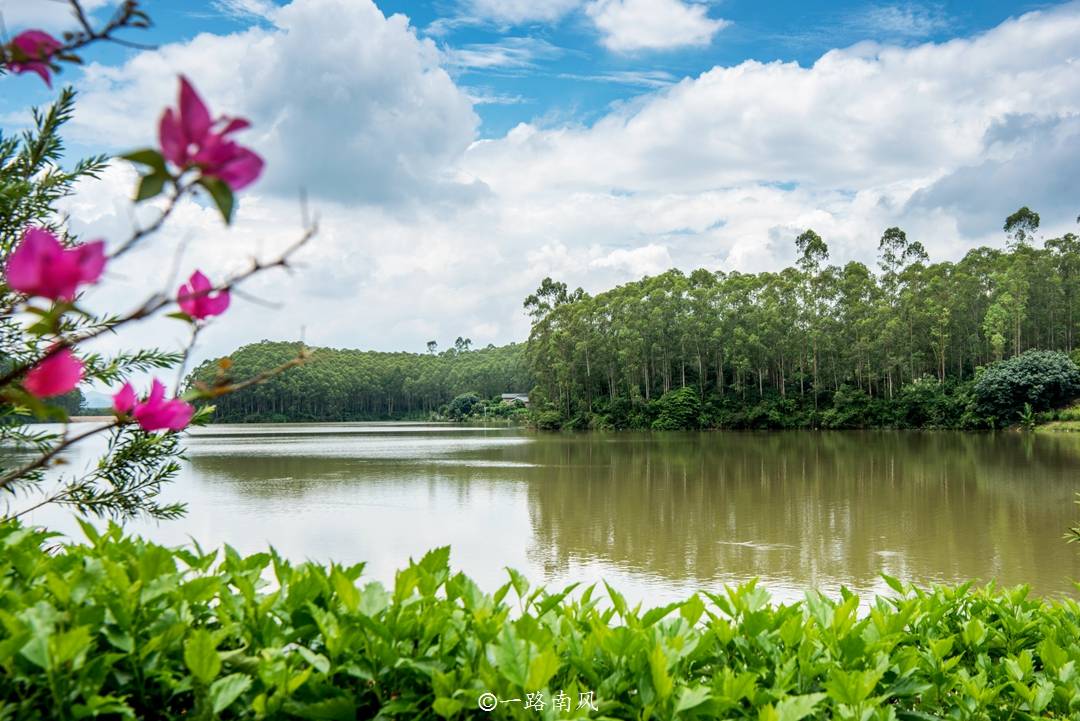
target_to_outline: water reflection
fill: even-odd
[[[189,503],[191,513],[182,521],[134,528],[168,543],[231,544],[248,553],[271,544],[292,557],[368,561],[371,574],[388,581],[405,560],[437,545],[451,544],[453,563],[490,588],[503,581],[502,566],[511,565],[548,582],[611,580],[637,599],[658,603],[698,587],[759,577],[781,597],[798,597],[806,586],[881,590],[880,572],[923,583],[995,578],[1005,584],[1030,583],[1038,594],[1071,593],[1070,578],[1080,578],[1080,554],[1060,537],[1074,519],[1080,439],[1065,435],[923,433],[742,433],[538,435],[510,429],[464,429],[453,426],[355,424],[315,426],[236,426],[205,429],[189,440],[189,466],[169,494]],[[35,520],[62,526],[69,521],[39,514]]]
[[[996,578],[1005,583],[1029,582],[1042,593],[1069,592],[1069,577],[1080,577],[1079,555],[1060,538],[1071,517],[1071,501],[1080,446],[1071,439],[925,433],[786,433],[782,434],[707,434],[654,437],[583,437],[533,445],[527,453],[546,471],[527,487],[539,555],[549,569],[562,570],[578,559],[600,559],[671,578],[703,582],[760,576],[785,585],[876,587],[881,572],[921,582]]]

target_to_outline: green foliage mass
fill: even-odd
[[[449,417],[455,420],[460,420],[470,416],[481,402],[481,398],[475,393],[465,393],[457,396],[452,400],[448,406],[448,413]]]
[[[652,423],[652,429],[657,430],[697,429],[700,425],[701,407],[701,402],[696,389],[688,386],[664,394],[657,402],[658,417]]]
[[[422,418],[439,411],[457,396],[470,393],[487,398],[510,392],[527,392],[531,385],[523,357],[523,346],[517,345],[470,350],[465,343],[439,354],[395,353],[315,348],[310,361],[300,367],[216,400],[215,422],[308,421],[336,421]],[[302,349],[299,343],[265,341],[240,348],[227,358],[207,361],[194,370],[187,380],[188,384],[221,382],[222,377],[242,379],[258,375],[290,360]]]
[[[547,278],[524,302],[533,322],[527,349],[528,364],[536,380],[534,414],[558,412],[565,427],[658,428],[730,427],[735,428],[987,427],[1016,421],[1028,401],[1036,412],[1067,402],[1078,390],[1067,378],[1003,381],[993,393],[975,398],[978,372],[1035,350],[1073,352],[1080,329],[1080,238],[1070,233],[1035,246],[1040,216],[1024,207],[1005,222],[1006,249],[975,248],[957,262],[931,263],[923,246],[895,227],[881,235],[877,271],[853,260],[842,267],[828,264],[828,245],[810,229],[796,238],[797,263],[776,272],[750,273],[697,270],[687,274],[675,269],[592,296]],[[682,424],[665,415],[667,393],[689,387],[702,402],[702,415],[688,414]],[[1031,368],[1030,373],[1073,373],[1062,360],[1053,370]],[[1018,373],[1006,366],[982,380]]]
[[[993,365],[978,375],[973,389],[979,413],[1006,423],[1016,421],[1025,410],[1029,416],[1033,412],[1043,411],[1065,404],[1080,394],[1080,369],[1065,353],[1045,351],[1031,351]]]
[[[534,589],[513,570],[507,583],[490,595],[448,566],[449,549],[437,549],[398,573],[392,589],[362,578],[362,566],[293,564],[271,552],[242,557],[226,546],[223,554],[166,548],[123,535],[116,525],[100,534],[87,527],[90,544],[47,549],[48,535],[8,522],[0,527],[0,718],[260,719],[453,718],[763,719],[781,721],[818,718],[873,720],[1075,718],[1080,709],[1080,605],[1071,600],[1051,602],[1029,598],[1025,590],[913,589],[886,577],[897,596],[878,598],[861,612],[858,597],[845,592],[835,601],[812,592],[801,604],[772,605],[763,589],[752,583],[653,609],[631,608],[615,589]],[[507,700],[542,692],[547,700],[545,713],[504,702],[490,715],[478,711],[478,699],[485,691]],[[550,702],[560,690],[572,699],[571,712],[555,712]],[[581,693],[593,692],[598,709],[577,709]]]

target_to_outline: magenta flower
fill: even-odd
[[[9,258],[5,271],[5,281],[13,290],[33,296],[39,296],[55,300],[73,300],[80,285],[94,283],[100,278],[106,263],[103,241],[96,241],[68,249],[64,248],[56,237],[46,228],[35,227],[26,229],[19,244]]]
[[[37,73],[51,88],[51,71],[50,58],[62,47],[62,43],[47,33],[39,30],[28,30],[19,34],[10,42],[7,55],[11,58],[7,64],[8,69],[15,74],[30,72]]]
[[[76,388],[84,376],[84,365],[69,348],[64,348],[46,357],[27,373],[23,383],[24,388],[31,394],[39,398],[47,398],[62,395]]]
[[[130,413],[135,406],[137,401],[137,397],[133,388],[129,382],[125,382],[121,389],[113,397],[113,405],[114,409],[117,413],[124,414]]]
[[[183,312],[195,319],[203,319],[224,313],[230,305],[230,295],[228,290],[222,290],[216,293],[211,293],[213,287],[208,278],[200,271],[196,271],[191,276],[188,282],[179,288],[177,299],[179,306]]]
[[[126,383],[113,397],[113,406],[117,413],[124,415],[130,414],[139,424],[142,429],[149,432],[161,430],[179,431],[186,427],[194,413],[193,406],[177,398],[165,400],[165,386],[158,380],[154,378],[149,396],[143,401],[139,402],[130,383]]]
[[[178,109],[167,108],[159,123],[159,137],[163,156],[173,164],[183,169],[198,167],[204,176],[219,178],[235,192],[256,181],[265,163],[257,154],[226,137],[251,125],[246,119],[224,117],[213,121],[205,104],[185,77],[181,76]]]

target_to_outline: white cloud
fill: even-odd
[[[245,112],[257,123],[247,140],[269,156],[272,178],[243,195],[235,228],[226,232],[211,210],[187,203],[161,238],[162,246],[134,254],[115,302],[129,301],[162,279],[177,243],[189,238],[188,258],[211,269],[235,266],[261,246],[268,253],[292,239],[300,226],[295,201],[280,191],[293,177],[307,180],[323,229],[295,278],[268,277],[251,288],[257,295],[284,302],[280,312],[243,302],[205,338],[202,353],[211,355],[263,337],[295,338],[304,325],[309,343],[422,351],[425,340],[469,335],[478,346],[526,338],[528,327],[519,302],[547,274],[594,292],[667,267],[773,270],[793,260],[793,237],[810,226],[829,242],[834,262],[873,261],[881,229],[900,224],[938,259],[955,258],[974,243],[999,241],[1002,218],[1023,203],[1042,213],[1047,236],[1076,228],[1075,168],[1080,167],[1080,3],[1025,16],[972,39],[907,48],[866,45],[826,53],[815,65],[745,62],[650,92],[612,111],[591,126],[521,124],[502,138],[477,141],[470,99],[441,68],[434,44],[416,38],[403,17],[384,18],[365,3],[352,2],[335,20],[334,42],[311,43],[330,0],[296,0],[266,28],[218,38],[210,35],[136,56],[120,69],[90,68],[79,118],[84,141],[125,146],[150,140],[158,109],[174,92],[168,75],[181,67],[191,74],[218,111]],[[119,169],[82,191],[70,210],[77,229],[116,239],[129,222],[130,171]],[[176,325],[146,326],[145,339],[183,340]],[[327,178],[304,176],[319,167]]]
[[[445,50],[443,60],[449,66],[471,69],[516,68],[532,67],[536,60],[558,58],[562,53],[562,49],[542,39],[527,37],[508,37],[493,43],[475,43]]]
[[[647,88],[661,88],[666,87],[676,82],[677,78],[667,71],[657,70],[644,70],[642,71],[610,71],[592,74],[563,73],[559,75],[560,78],[593,82],[622,84]]]
[[[203,34],[186,43],[166,45],[156,52],[141,53],[121,67],[89,66],[75,126],[81,137],[115,147],[151,142],[159,108],[174,101],[177,73],[185,72],[215,110],[250,117],[256,128],[245,133],[244,141],[259,148],[268,161],[268,172],[259,187],[294,197],[301,186],[318,195],[357,203],[462,202],[482,192],[482,187],[459,181],[452,166],[473,139],[479,121],[467,96],[441,67],[439,51],[431,41],[417,38],[405,15],[384,16],[370,0],[299,0],[271,14],[271,26],[223,36]]]
[[[212,0],[211,4],[213,8],[226,15],[241,20],[261,20],[268,19],[277,11],[277,6],[269,0]]]
[[[518,24],[530,22],[552,22],[558,20],[581,4],[581,0],[464,0],[463,11],[466,15],[505,24]]]
[[[0,0],[0,16],[8,30],[18,30],[30,26],[51,31],[71,29],[78,27],[68,2],[59,2],[51,0]],[[85,10],[91,13],[106,6],[116,5],[112,0],[83,0],[82,5]]]
[[[950,23],[948,17],[940,6],[926,6],[914,3],[894,5],[872,5],[859,10],[844,23],[848,30],[867,34],[875,37],[904,38],[923,38],[948,28]]]
[[[519,94],[500,93],[488,87],[482,86],[469,86],[464,88],[467,92],[470,100],[474,105],[518,105],[532,102],[531,100]]]
[[[71,6],[66,2],[55,2],[51,0],[0,0],[0,13],[4,26],[10,30],[18,30],[30,26],[52,31],[67,30],[78,27],[75,17],[71,13]],[[91,13],[117,3],[112,0],[84,0],[82,4],[84,10]]]
[[[1009,114],[1024,113],[1051,120],[1080,113],[1080,77],[1075,39],[1080,36],[1080,4],[1010,22],[981,37],[907,49],[867,45],[829,52],[808,69],[792,63],[748,61],[733,67],[719,67],[615,111],[588,128],[569,127],[543,130],[524,123],[503,138],[479,143],[469,154],[467,168],[497,192],[530,192],[590,188],[628,188],[640,191],[692,191],[751,183],[794,182],[812,188],[857,190],[916,180],[928,182],[951,170],[980,160],[987,148],[986,132]]]
[[[591,261],[590,268],[613,268],[621,270],[633,276],[655,275],[663,272],[673,266],[672,260],[668,250],[665,246],[651,243],[647,245],[631,249],[617,249]]]
[[[682,0],[593,0],[586,8],[586,12],[602,35],[602,43],[611,50],[618,52],[627,52],[641,50],[663,50],[687,46],[699,46],[709,44],[716,33],[730,23],[726,20],[710,18],[704,5],[687,3]]]

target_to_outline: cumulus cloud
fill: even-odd
[[[1038,200],[1038,210],[1046,218],[1070,218],[1080,211],[1080,193],[1076,184],[1080,176],[1080,115],[1045,118],[1025,114],[1008,116],[993,124],[985,135],[989,158],[956,169],[914,194],[906,206],[909,212],[940,209],[954,217],[959,231],[966,236],[982,236],[1000,229],[1002,225],[1001,209],[1011,210]]]
[[[189,42],[163,46],[159,51],[142,53],[121,67],[94,65],[87,69],[75,130],[82,138],[114,147],[150,142],[160,108],[174,99],[177,72],[186,72],[217,112],[227,110],[251,118],[256,128],[243,137],[266,156],[269,168],[260,189],[294,197],[301,186],[316,195],[355,203],[466,202],[484,190],[479,184],[461,181],[453,165],[474,138],[478,120],[467,94],[456,85],[440,64],[440,53],[432,41],[418,38],[403,14],[386,18],[370,0],[299,0],[271,14],[271,25],[222,36],[203,33]]]
[[[664,50],[687,46],[708,45],[716,33],[730,23],[726,20],[710,18],[704,5],[687,3],[682,0],[593,0],[586,8],[586,14],[590,17],[601,34],[602,42],[608,49],[618,52],[645,50]]]
[[[927,180],[983,157],[989,127],[1010,113],[1025,112],[1051,119],[1076,113],[1080,107],[1080,73],[1076,73],[1076,38],[1080,36],[1080,6],[1010,22],[981,37],[910,49],[865,45],[829,52],[808,69],[792,63],[748,61],[733,67],[719,67],[608,115],[591,127],[542,130],[524,123],[503,138],[479,144],[470,154],[470,170],[496,187],[501,177],[516,177],[507,167],[530,167],[527,178],[513,182],[514,188],[619,187],[632,183],[637,189],[682,190],[764,182],[788,181],[815,187],[859,189],[922,178]]]
[[[661,273],[672,267],[672,259],[666,247],[652,243],[641,247],[630,249],[617,249],[591,261],[590,268],[615,268],[636,276],[653,275]]]
[[[234,230],[226,232],[211,210],[193,202],[176,214],[159,251],[143,250],[141,262],[164,273],[172,264],[172,249],[187,239],[189,259],[234,266],[261,248],[268,252],[292,239],[300,226],[288,185],[307,183],[323,229],[296,278],[261,280],[252,292],[284,303],[279,312],[240,301],[220,334],[208,333],[201,353],[211,355],[262,337],[298,337],[302,325],[311,344],[422,350],[425,340],[470,336],[478,346],[524,339],[529,328],[519,302],[547,274],[592,292],[669,267],[753,270],[774,269],[792,261],[794,235],[811,226],[828,241],[836,263],[854,259],[872,263],[881,229],[900,224],[937,259],[955,258],[974,243],[999,242],[1001,220],[1022,203],[1042,213],[1047,235],[1074,228],[1080,147],[1079,3],[1023,16],[977,37],[908,48],[864,44],[827,53],[811,66],[747,61],[658,88],[614,109],[592,125],[522,123],[502,137],[478,141],[470,98],[439,65],[446,60],[400,16],[385,18],[366,0],[294,0],[265,27],[222,37],[207,35],[135,57],[121,68],[88,68],[79,123],[84,141],[123,147],[149,141],[158,110],[173,92],[171,74],[181,67],[192,75],[217,110],[248,114],[257,123],[246,139],[269,156],[271,177],[243,196]],[[76,198],[71,215],[87,236],[121,237],[130,220],[125,201],[134,180],[120,168]],[[127,270],[132,285],[161,282]],[[172,339],[174,325],[146,337]]]

